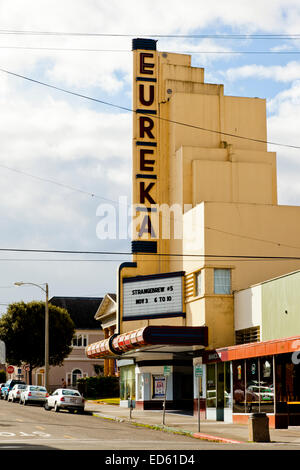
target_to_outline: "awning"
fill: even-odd
[[[238,360],[263,356],[269,356],[300,351],[300,336],[296,336],[294,337],[282,338],[264,341],[262,342],[248,343],[211,350],[206,351],[203,357],[203,362],[206,363],[214,362]]]
[[[202,346],[204,347],[208,345],[208,331],[207,327],[187,327],[153,326],[148,326],[119,335],[114,335],[109,338],[89,345],[86,349],[86,355],[90,358],[105,358],[105,356],[119,356],[128,351],[153,345],[188,346]]]

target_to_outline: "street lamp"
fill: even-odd
[[[45,287],[45,288],[38,284],[33,283],[29,282],[15,282],[14,284],[17,286],[28,285],[32,285],[37,287],[41,289],[46,294],[45,309],[45,388],[47,389],[48,385],[49,365],[49,308],[48,297],[49,299],[48,292],[48,283],[42,284],[46,286]]]

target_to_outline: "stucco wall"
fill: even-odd
[[[262,284],[262,323],[263,321],[262,338],[263,341],[280,338],[289,337],[300,335],[300,272],[296,272],[276,279],[274,279]]]

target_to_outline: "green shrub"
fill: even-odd
[[[119,377],[111,376],[96,376],[94,377],[87,377],[78,379],[77,383],[79,392],[85,397],[92,398],[110,398],[119,397]]]

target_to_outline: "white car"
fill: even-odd
[[[29,403],[35,403],[39,404],[43,406],[49,395],[45,387],[41,386],[33,385],[29,385],[24,389],[26,390],[22,390],[20,398],[20,404],[26,405]]]
[[[63,409],[69,410],[72,414],[76,409],[79,412],[84,412],[85,400],[77,390],[69,389],[58,389],[53,392],[53,394],[48,397],[45,403],[44,408],[47,410],[53,409],[57,412]]]
[[[20,399],[21,393],[27,386],[24,384],[15,384],[12,389],[9,391],[7,401],[13,401],[11,402],[19,401]]]

